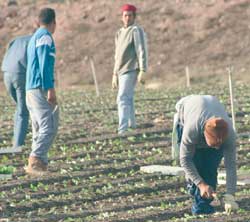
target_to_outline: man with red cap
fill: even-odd
[[[145,72],[147,71],[148,63],[147,42],[145,33],[141,27],[135,24],[136,12],[136,7],[132,5],[127,4],[122,6],[122,15],[123,27],[118,30],[115,37],[115,61],[113,73],[112,84],[113,89],[119,87],[117,99],[118,109],[119,122],[118,133],[121,134],[128,130],[129,127],[134,128],[136,127],[135,117],[134,102],[134,89],[137,81],[143,84],[145,81]]]
[[[214,208],[210,204],[215,196],[215,192],[217,183],[217,171],[222,158],[224,157],[226,172],[226,185],[227,191],[224,196],[225,210],[228,211],[238,209],[238,205],[235,201],[234,194],[236,190],[236,183],[237,179],[236,174],[236,136],[230,119],[223,105],[219,102],[217,98],[209,95],[191,95],[181,99],[176,105],[177,113],[177,124],[175,124],[178,136],[177,135],[180,152],[180,164],[184,169],[188,184],[188,189],[190,193],[194,198],[194,202],[191,210],[193,214],[207,214],[214,213]]]

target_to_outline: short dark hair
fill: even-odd
[[[41,9],[38,17],[40,25],[41,24],[48,25],[55,21],[56,13],[55,15],[55,10],[51,8],[44,8],[42,9]]]

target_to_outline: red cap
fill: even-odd
[[[121,12],[128,11],[136,12],[136,7],[134,5],[126,4],[124,5],[123,5],[121,9],[123,11]]]

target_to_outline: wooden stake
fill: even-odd
[[[186,75],[186,85],[189,89],[190,85],[190,79],[189,68],[187,65],[185,69]]]
[[[230,95],[231,107],[231,111],[232,119],[233,127],[236,133],[235,115],[234,110],[234,97],[233,93],[232,78],[232,73],[233,67],[229,67],[227,68],[229,79],[229,85]]]
[[[98,84],[96,76],[96,73],[93,59],[91,57],[90,59],[90,63],[92,71],[92,73],[95,85],[96,90],[96,94],[99,98],[100,94]]]

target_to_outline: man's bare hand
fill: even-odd
[[[52,89],[48,89],[47,96],[47,101],[52,105],[56,105],[57,103],[56,95],[55,90],[54,88],[50,88]]]
[[[215,192],[212,187],[207,184],[203,182],[202,182],[198,184],[198,188],[200,189],[200,193],[201,197],[208,199],[212,199],[214,197],[215,193]]]
[[[112,81],[112,89],[116,89],[118,86],[118,78],[117,74],[113,74]]]
[[[141,84],[145,84],[145,72],[144,71],[140,71],[138,74],[138,78],[137,81]]]
[[[225,203],[224,207],[227,214],[231,214],[231,212],[236,211],[239,209],[239,205],[238,204],[235,200],[235,197],[231,194],[225,194],[223,199],[224,201],[224,205]]]

